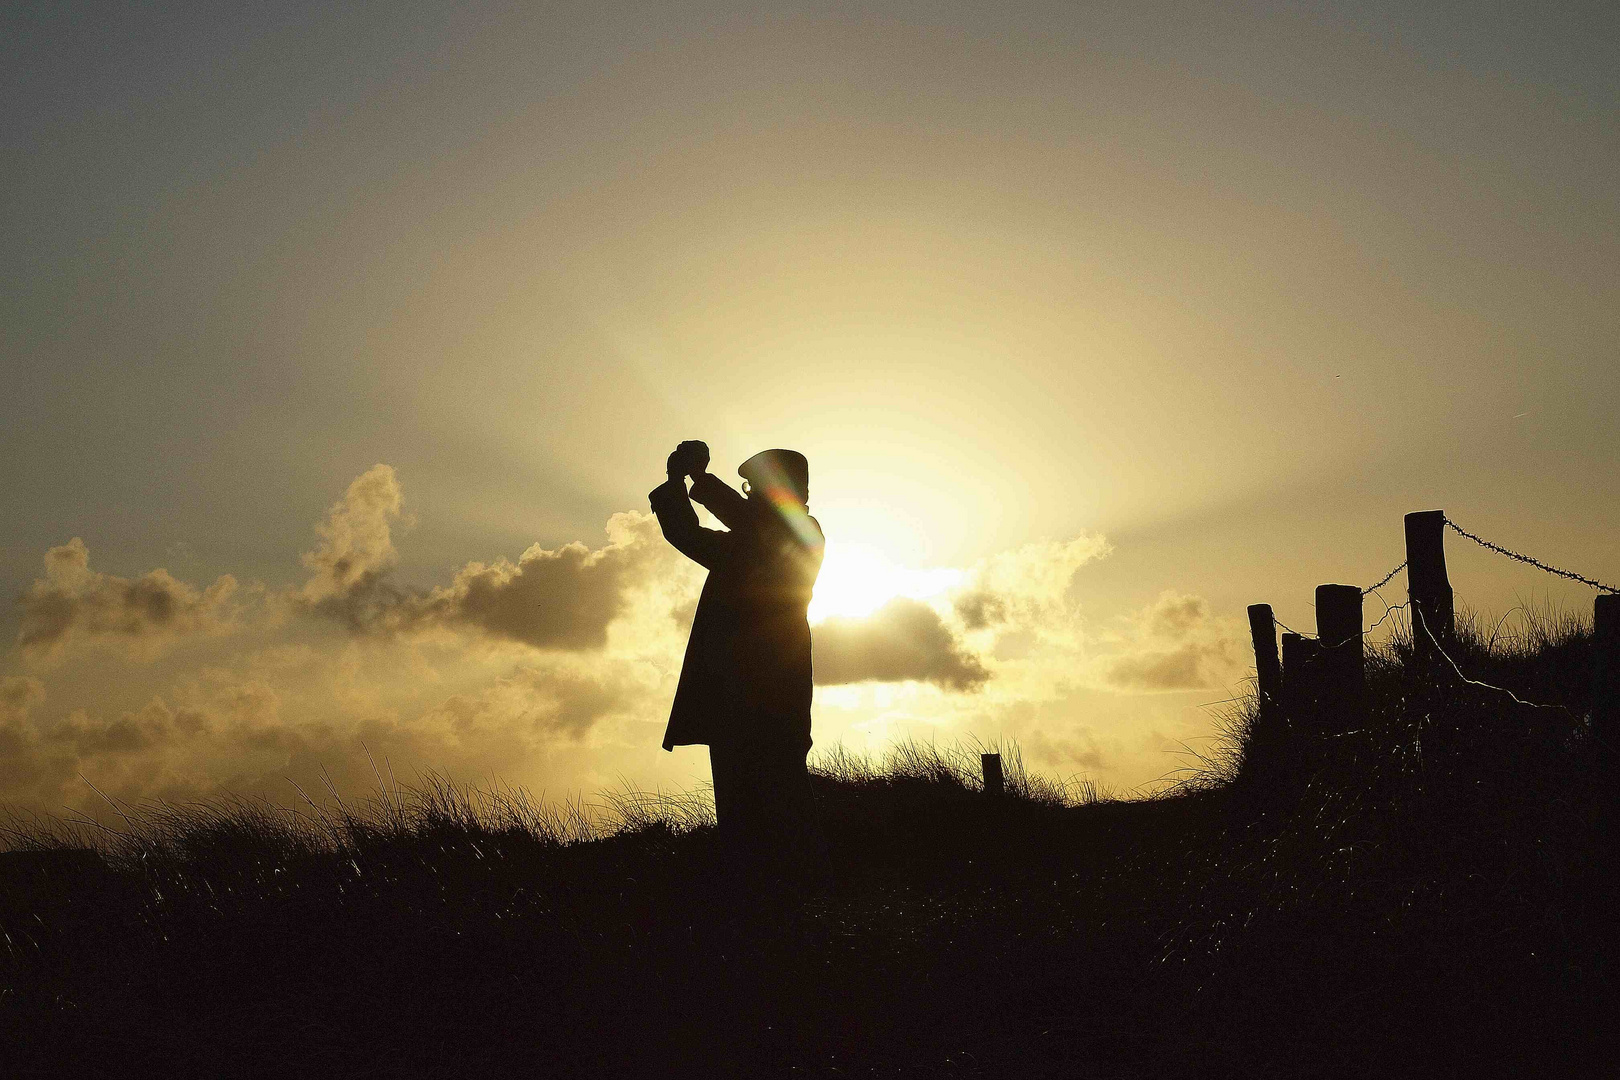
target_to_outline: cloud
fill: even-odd
[[[85,782],[114,799],[198,799],[224,791],[296,801],[291,781],[318,796],[328,778],[344,798],[376,791],[372,761],[385,773],[394,765],[405,782],[426,768],[463,778],[531,780],[562,755],[580,764],[604,753],[652,755],[673,679],[653,663],[612,657],[551,656],[489,679],[464,677],[453,691],[430,697],[404,679],[399,650],[277,648],[239,659],[234,668],[205,668],[162,688],[134,708],[45,711],[46,686],[32,676],[0,679],[0,803],[46,809],[100,801]]]
[[[18,723],[25,721],[31,709],[45,699],[46,693],[44,685],[39,679],[31,676],[10,676],[0,679],[0,725]]]
[[[968,631],[973,632],[1011,624],[1029,627],[1063,621],[1073,607],[1074,576],[1084,565],[1107,556],[1113,550],[1104,537],[1084,533],[1066,541],[1039,541],[982,560],[969,570],[966,581],[953,600],[954,612]]]
[[[45,788],[59,784],[64,774],[58,768],[56,777],[48,779],[37,748],[38,740],[31,717],[32,710],[46,699],[46,689],[39,679],[29,676],[0,677],[0,800],[21,801]]]
[[[522,732],[526,736],[544,742],[559,737],[578,741],[607,718],[627,715],[647,704],[661,680],[629,662],[583,663],[575,661],[523,667],[474,693],[454,695],[423,715],[423,727],[441,725],[461,740],[478,739],[502,729]]]
[[[392,466],[379,463],[352,481],[342,500],[330,508],[325,519],[315,527],[320,540],[316,548],[303,554],[300,561],[313,572],[294,598],[306,609],[342,623],[355,633],[375,633],[386,625],[390,613],[409,597],[385,578],[399,561],[393,544],[391,522],[400,517],[404,494]]]
[[[984,589],[976,589],[960,595],[954,600],[954,610],[969,631],[981,630],[1006,622],[1008,615],[1008,604],[1006,599]]]
[[[450,585],[400,603],[397,616],[400,627],[417,630],[432,625],[472,627],[496,638],[541,648],[578,651],[603,648],[609,626],[626,608],[628,588],[640,581],[657,554],[652,542],[657,531],[653,518],[645,513],[615,514],[608,524],[609,544],[594,551],[578,541],[550,551],[535,543],[514,564],[503,559],[491,564],[471,561],[458,572]]]
[[[232,613],[228,606],[238,587],[236,579],[226,574],[202,591],[173,577],[163,568],[132,580],[90,570],[88,548],[77,536],[64,545],[52,548],[45,554],[45,578],[37,580],[18,601],[22,613],[18,644],[26,658],[35,661],[57,659],[73,637],[125,644],[134,657],[152,658],[172,641],[187,634],[221,632],[231,628]]]
[[[1119,689],[1146,692],[1182,691],[1223,686],[1238,675],[1242,666],[1240,639],[1229,621],[1213,619],[1204,598],[1166,591],[1153,603],[1131,617],[1132,631],[1126,638],[1127,652],[1107,662],[1104,675],[1105,683]]]
[[[813,632],[815,682],[824,686],[870,681],[896,682],[909,681],[930,682],[944,689],[959,691],[977,690],[991,676],[977,656],[968,650],[934,609],[918,601],[898,596],[868,617],[830,617],[816,626]]]
[[[395,539],[407,505],[397,473],[381,464],[357,477],[318,523],[301,578],[280,588],[237,587],[229,576],[202,590],[158,570],[132,581],[94,571],[80,539],[50,551],[42,579],[23,598],[22,656],[64,656],[37,677],[0,678],[0,801],[40,808],[99,803],[80,775],[114,798],[184,800],[224,792],[292,799],[291,779],[318,798],[326,777],[345,798],[377,790],[371,760],[408,782],[419,768],[569,791],[612,784],[618,774],[691,786],[692,757],[657,752],[702,571],[663,542],[654,518],[642,512],[613,515],[603,541],[530,547],[516,558],[472,561],[435,582],[408,584]],[[813,628],[818,739],[882,740],[913,728],[957,734],[1001,731],[1024,738],[1045,767],[1134,777],[1159,766],[1159,744],[1111,733],[1151,709],[1158,730],[1180,732],[1185,699],[1158,692],[1216,686],[1246,657],[1237,634],[1199,598],[1168,593],[1133,615],[1100,629],[1083,610],[1082,568],[1110,551],[1101,537],[1082,536],[1005,551],[964,570],[951,590],[928,601],[899,597],[865,618],[831,617]],[[127,669],[65,644],[82,639],[149,653],[185,636],[215,638],[188,646],[185,663]]]
[[[297,595],[305,609],[335,620],[359,635],[385,635],[463,628],[536,648],[579,651],[603,648],[609,625],[626,609],[626,591],[656,557],[654,519],[649,514],[616,514],[608,523],[609,544],[594,550],[578,541],[551,550],[534,543],[516,560],[474,561],[463,565],[449,585],[416,591],[395,583],[390,576],[399,559],[391,537],[391,523],[400,516],[404,496],[393,468],[381,463],[356,479],[316,530],[322,541],[302,559],[314,572]]]
[[[331,507],[325,520],[315,527],[321,544],[301,557],[304,565],[316,572],[303,587],[303,597],[313,602],[354,591],[367,581],[393,568],[398,558],[392,541],[390,522],[400,515],[404,496],[393,467],[379,463],[352,481],[341,501]]]

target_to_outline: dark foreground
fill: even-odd
[[[914,746],[877,769],[835,760],[817,781],[833,856],[819,873],[741,873],[677,806],[632,808],[619,834],[577,843],[518,804],[473,803],[440,786],[356,813],[298,819],[254,806],[221,806],[148,817],[142,840],[121,842],[106,862],[59,855],[1,856],[0,1073],[9,1076],[816,1076],[1099,1077],[1604,1074],[1619,1050],[1614,979],[1614,761],[1585,721],[1584,636],[1568,633],[1507,649],[1468,645],[1472,672],[1555,709],[1519,706],[1495,692],[1405,670],[1399,648],[1374,659],[1370,719],[1351,730],[1328,710],[1258,767],[1248,713],[1236,716],[1237,752],[1168,798],[1081,804],[1015,772],[1011,797],[987,800],[958,763]]]

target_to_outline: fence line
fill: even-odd
[[[1360,636],[1365,638],[1390,618],[1395,612],[1403,610],[1410,606],[1410,601],[1395,605],[1386,605],[1386,610],[1380,618],[1368,627],[1360,632]],[[1280,629],[1306,639],[1315,640],[1320,640],[1318,635],[1303,633],[1297,631],[1273,615],[1273,620]],[[1342,647],[1350,642],[1343,641],[1333,645],[1322,645],[1322,649],[1334,649]],[[1363,591],[1363,596],[1367,595],[1367,591]]]
[[[1302,735],[1337,739],[1361,732],[1371,704],[1366,693],[1364,640],[1402,609],[1410,613],[1412,656],[1403,663],[1429,679],[1449,680],[1442,673],[1448,667],[1460,684],[1493,692],[1521,707],[1557,711],[1579,719],[1577,710],[1562,704],[1547,704],[1522,698],[1511,689],[1468,676],[1448,649],[1467,642],[1457,636],[1452,588],[1446,571],[1444,534],[1447,528],[1485,548],[1543,571],[1602,590],[1593,605],[1591,740],[1610,754],[1620,748],[1620,589],[1510,550],[1460,528],[1439,509],[1405,515],[1406,561],[1368,588],[1326,583],[1316,589],[1318,635],[1303,634],[1277,619],[1270,604],[1249,605],[1248,612],[1256,659],[1258,706],[1244,752],[1246,765],[1257,776],[1286,779],[1293,771],[1320,763],[1314,743],[1295,741]],[[1407,574],[1408,602],[1392,606],[1378,591],[1404,569]],[[1365,597],[1376,594],[1386,609],[1372,625],[1356,631],[1365,619]],[[1275,632],[1283,630],[1280,664]]]
[[[1374,585],[1365,588],[1360,591],[1364,597],[1374,592],[1389,582],[1407,566],[1407,561],[1403,560],[1400,564],[1390,571],[1387,575]]]
[[[1553,567],[1533,557],[1510,550],[1463,529],[1447,516],[1441,515],[1444,524],[1460,535],[1489,550],[1535,567],[1551,574],[1562,577],[1611,593],[1620,594],[1620,587],[1615,587],[1570,571]],[[1408,562],[1404,560],[1376,583],[1360,590],[1364,598],[1386,585],[1408,566]],[[1386,606],[1386,613],[1362,634],[1363,638],[1389,618],[1390,613],[1410,606],[1409,601],[1400,605]],[[1279,619],[1274,620],[1283,631],[1296,634],[1301,637],[1315,639],[1317,635],[1302,633],[1293,629]]]
[[[1532,557],[1502,547],[1463,529],[1447,516],[1443,516],[1444,523],[1454,531],[1481,546],[1514,560],[1522,562],[1554,575],[1562,577],[1611,593],[1620,593],[1620,588],[1615,587],[1570,571],[1555,568]]]
[[[1302,638],[1313,638],[1317,635],[1303,633],[1295,630],[1281,620],[1273,618],[1276,624],[1285,632],[1294,634]]]

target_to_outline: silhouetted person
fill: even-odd
[[[781,448],[760,452],[740,466],[746,497],[707,471],[709,456],[705,443],[683,441],[667,462],[668,480],[649,494],[652,507],[668,542],[709,571],[698,603],[663,746],[708,744],[720,834],[743,850],[786,855],[788,848],[816,843],[806,759],[811,746],[812,654],[807,608],[823,556],[824,538],[818,523],[808,513],[808,465],[802,454]],[[729,531],[700,527],[692,499],[706,507]]]

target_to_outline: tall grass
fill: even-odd
[[[674,836],[711,830],[715,823],[712,794],[706,786],[685,792],[643,791],[630,786],[599,792],[593,800],[539,801],[524,789],[496,783],[485,788],[430,771],[405,784],[379,774],[377,789],[364,798],[346,800],[330,786],[316,799],[299,789],[300,804],[291,806],[227,794],[186,802],[105,800],[112,813],[108,821],[12,811],[0,820],[0,850],[91,849],[117,867],[151,866],[158,863],[221,866],[246,858],[270,866],[301,856],[360,856],[409,844],[442,849],[479,843],[546,851],[654,830]],[[1007,799],[1034,806],[1068,809],[1107,800],[1107,792],[1086,778],[1055,779],[1028,771],[1017,743],[990,746],[976,742],[944,746],[910,740],[891,745],[878,757],[856,754],[840,744],[815,755],[809,769],[822,795],[836,799],[839,792],[915,791],[933,802],[983,794],[980,753],[1001,753]]]
[[[1111,799],[1107,788],[1081,775],[1063,779],[1030,772],[1024,761],[1021,746],[1015,741],[986,744],[975,739],[942,747],[935,743],[909,739],[891,744],[880,757],[855,754],[840,744],[814,755],[810,764],[812,775],[827,784],[856,788],[919,786],[933,788],[937,793],[983,794],[982,754],[996,753],[1001,757],[1005,792],[1010,798],[1034,805],[1057,808],[1079,807]]]
[[[1180,910],[1163,930],[1158,963],[1182,971],[1203,994],[1239,1009],[1277,1009],[1277,994],[1296,995],[1287,1011],[1319,1041],[1331,1030],[1341,1053],[1368,1053],[1355,1039],[1430,1039],[1437,1047],[1474,1023],[1468,1013],[1498,1017],[1503,1001],[1521,1000],[1520,1026],[1557,1031],[1581,1010],[1580,995],[1606,984],[1610,949],[1595,947],[1606,840],[1594,828],[1612,805],[1612,762],[1590,737],[1591,629],[1582,619],[1542,609],[1491,622],[1461,610],[1455,640],[1435,663],[1420,664],[1404,620],[1387,641],[1367,646],[1365,707],[1354,712],[1329,699],[1305,720],[1267,732],[1252,692],[1224,715],[1225,742],[1186,787],[1223,793],[1228,812],[1191,822],[1144,878],[1179,899]],[[1300,1047],[1285,1041],[1276,1050],[1279,1065]],[[1480,1046],[1498,1047],[1492,1035],[1475,1034]]]

